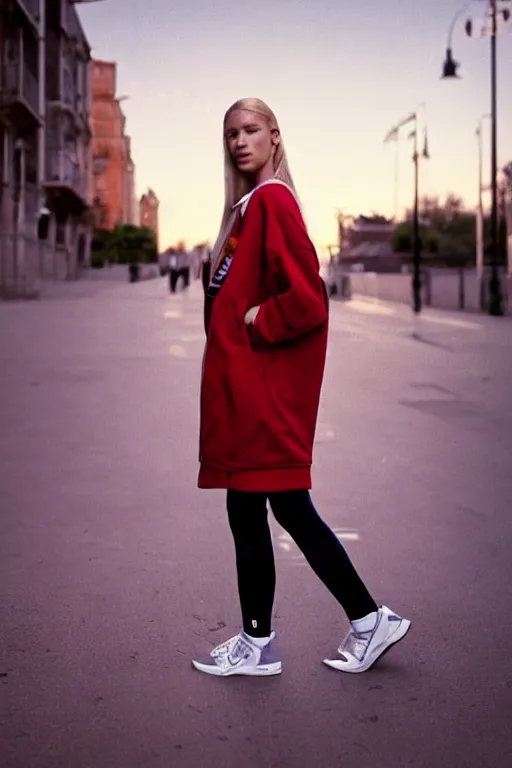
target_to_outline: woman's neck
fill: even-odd
[[[273,157],[271,157],[263,167],[258,171],[252,175],[251,182],[252,187],[254,188],[264,182],[274,178],[275,173],[274,166]]]

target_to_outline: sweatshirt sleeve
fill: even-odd
[[[271,344],[285,342],[301,336],[322,325],[328,320],[328,301],[324,283],[319,273],[319,263],[314,247],[309,238],[298,206],[291,192],[284,187],[268,185],[261,197],[264,233],[263,240],[264,257],[278,291],[263,302],[253,325],[249,327],[252,336]]]

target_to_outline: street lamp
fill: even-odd
[[[447,43],[446,56],[445,60],[443,64],[442,78],[457,78],[461,77],[456,73],[460,64],[453,59],[452,48],[452,42],[453,34],[456,23],[458,20],[474,1],[475,0],[469,0],[455,15],[451,22],[448,34],[448,39]]]
[[[413,112],[399,122],[389,131],[384,140],[385,143],[392,141],[398,141],[400,129],[409,123],[414,122],[414,128],[408,138],[413,138],[414,188],[413,225],[413,242],[412,246],[413,260],[413,277],[412,282],[413,310],[416,315],[420,313],[422,308],[421,291],[421,245],[419,223],[419,164],[420,156],[428,160],[430,156],[428,149],[426,126],[424,128],[424,144],[421,156],[418,150],[418,116],[417,112]]]
[[[497,96],[496,73],[496,49],[498,6],[498,1],[503,2],[508,0],[487,0],[490,6],[491,24],[490,38],[491,42],[491,183],[492,198],[491,211],[491,269],[489,285],[488,313],[492,315],[499,316],[504,314],[501,286],[498,268],[498,201],[497,178]],[[458,77],[457,71],[459,64],[453,60],[451,45],[451,41],[455,24],[463,12],[468,8],[471,3],[467,3],[455,16],[449,30],[447,50],[442,72],[442,77],[446,79]],[[472,34],[472,21],[468,20],[465,26],[467,35]],[[510,17],[510,12],[507,8],[500,11],[506,22]]]

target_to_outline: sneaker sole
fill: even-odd
[[[410,629],[411,625],[411,621],[403,618],[400,625],[395,632],[382,648],[382,650],[377,649],[375,655],[363,665],[356,669],[347,667],[343,661],[335,659],[324,659],[323,663],[332,668],[347,673],[355,674],[364,672],[369,669],[380,659],[397,643],[405,637]]]
[[[204,665],[196,661],[192,661],[192,664],[195,669],[206,674],[217,676],[231,676],[235,675],[254,676],[274,676],[282,673],[282,666],[281,661],[263,666],[253,667],[245,667],[235,668],[232,670],[223,671],[219,667],[210,665]]]

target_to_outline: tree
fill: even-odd
[[[392,241],[392,247],[395,252],[400,253],[412,253],[413,235],[413,227],[411,221],[406,221],[397,225],[394,231]],[[420,226],[420,243],[422,251],[427,254],[437,254],[439,250],[439,238],[438,233],[424,226]]]
[[[117,225],[113,231],[97,230],[94,234],[92,248],[94,255],[94,262],[96,266],[101,266],[101,262],[125,264],[140,262],[145,263],[155,263],[158,257],[154,235],[151,229],[144,227],[137,227],[133,225]]]
[[[453,267],[474,267],[476,260],[476,220],[474,212],[465,208],[462,198],[449,193],[442,205],[437,197],[422,197],[419,202],[420,240],[424,258],[431,265]],[[398,252],[412,252],[412,211],[407,211],[406,220],[396,226],[393,238],[393,248]],[[500,218],[498,260],[500,264],[506,263],[506,227],[504,215]],[[484,261],[489,264],[490,254],[490,216],[484,218]]]
[[[475,258],[475,213],[465,210],[462,198],[450,193],[441,205],[439,198],[426,196],[420,199],[419,206],[420,230],[420,242],[424,257],[432,264],[443,266],[470,266],[474,264]],[[406,221],[398,225],[394,233],[393,246],[398,252],[412,252],[412,212],[408,211]]]

